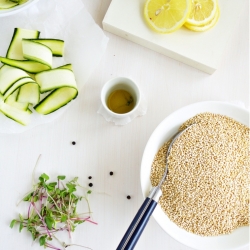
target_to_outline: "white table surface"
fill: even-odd
[[[15,206],[16,202],[24,193],[28,191],[31,184],[31,175],[38,156],[42,154],[36,170],[36,177],[44,171],[51,176],[64,174],[70,177],[79,176],[79,180],[84,186],[88,186],[88,176],[92,175],[93,191],[90,200],[94,219],[99,225],[88,224],[80,225],[74,236],[74,242],[82,244],[96,250],[108,250],[115,249],[140,205],[143,201],[142,193],[140,187],[140,165],[145,146],[152,132],[161,121],[172,112],[186,105],[196,102],[212,100],[225,101],[241,101],[249,108],[249,40],[248,7],[243,12],[240,19],[236,25],[233,37],[228,43],[220,68],[213,75],[209,75],[193,68],[109,33],[104,32],[109,39],[107,48],[101,61],[84,87],[82,93],[69,109],[53,122],[36,127],[24,133],[11,135],[7,134],[0,134],[0,169],[1,173],[0,192],[1,203],[0,210],[0,230],[1,234],[0,249],[4,250],[21,249],[43,249],[37,244],[32,244],[28,234],[23,232],[19,234],[17,228],[9,229],[9,223],[22,209]],[[148,110],[146,115],[135,119],[126,126],[116,126],[105,121],[103,117],[97,114],[100,103],[100,92],[104,82],[115,76],[123,76],[132,77],[138,84],[148,101]],[[166,234],[152,218],[148,224],[136,247],[137,250],[191,250]],[[111,0],[82,0],[85,6],[96,22],[100,27]],[[113,176],[108,175],[110,171],[114,172]],[[131,196],[130,200],[126,199],[127,194]],[[72,141],[77,142],[73,147]]]

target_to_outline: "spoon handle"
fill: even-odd
[[[130,225],[121,241],[116,250],[130,250],[134,249],[134,248],[144,229],[148,222],[150,217],[154,210],[157,205],[157,202],[147,197],[141,206]]]

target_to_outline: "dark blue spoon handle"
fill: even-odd
[[[130,250],[134,249],[134,248],[144,229],[148,222],[150,217],[154,210],[157,205],[157,202],[147,197],[138,211],[130,225],[122,239],[116,250]]]

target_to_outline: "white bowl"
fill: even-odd
[[[140,176],[141,180],[141,187],[144,198],[147,196],[151,187],[150,176],[151,165],[155,155],[163,144],[173,136],[177,131],[180,125],[190,118],[199,113],[208,112],[220,114],[228,116],[245,125],[249,126],[249,111],[232,104],[221,102],[210,101],[206,102],[202,102],[189,105],[178,110],[166,117],[157,127],[149,139],[145,148],[142,159]],[[183,244],[195,249],[200,250],[233,250],[248,246],[249,242],[249,227],[242,227],[235,230],[232,234],[213,237],[202,237],[188,232],[180,228],[170,220],[160,207],[161,206],[157,206],[153,214],[154,218],[164,231],[172,237]]]
[[[21,11],[26,9],[34,4],[40,0],[28,0],[28,1],[20,5],[18,5],[12,8],[4,10],[0,10],[0,17],[2,17],[15,14]]]

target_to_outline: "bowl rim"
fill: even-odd
[[[34,4],[40,0],[28,0],[28,1],[20,5],[18,5],[12,8],[8,9],[0,10],[0,18],[3,17],[16,14],[17,13],[21,11],[26,9]]]
[[[219,114],[226,115],[248,126],[249,126],[249,112],[247,109],[233,103],[218,101],[206,101],[202,102],[197,102],[183,107],[173,112],[163,119],[154,130],[150,136],[146,144],[142,157],[140,171],[140,181],[142,194],[144,199],[146,198],[151,187],[150,178],[149,179],[152,161],[155,154],[163,144],[167,140],[174,134],[182,123],[196,114],[204,112],[218,113]],[[233,250],[240,249],[249,245],[249,241],[245,239],[249,234],[249,227],[241,227],[233,231],[233,234],[211,237],[203,237],[190,233],[179,227],[171,221],[170,221],[161,208],[157,206],[152,216],[164,231],[173,238],[183,244],[198,250]],[[232,235],[237,239],[243,234],[244,236],[243,242],[234,243],[231,236]]]

